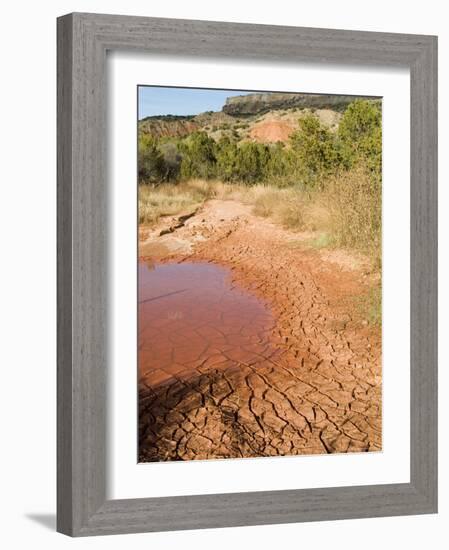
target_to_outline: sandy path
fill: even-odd
[[[343,252],[316,251],[300,243],[307,236],[287,231],[251,214],[251,207],[231,201],[212,200],[179,229],[159,237],[160,231],[173,223],[166,219],[156,228],[141,230],[140,255],[150,261],[209,261],[231,268],[234,283],[267,301],[276,320],[270,341],[277,353],[262,348],[258,358],[242,359],[242,355],[223,352],[222,357],[206,360],[190,356],[179,373],[169,370],[157,378],[147,370],[140,378],[140,461],[174,460],[345,452],[377,451],[381,449],[381,350],[380,329],[370,327],[359,313],[354,297],[365,294],[372,283],[363,262]]]

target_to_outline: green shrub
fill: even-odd
[[[168,181],[175,182],[179,180],[182,158],[182,157],[175,142],[169,141],[170,142],[163,143],[159,146],[161,153],[163,157],[164,169],[164,181]]]
[[[144,135],[139,138],[138,155],[138,172],[139,182],[146,183],[158,183],[164,180],[165,174],[165,168],[163,156],[157,146],[157,143],[155,139],[148,135]]]
[[[267,157],[266,148],[256,143],[246,142],[237,147],[234,170],[235,172],[234,176],[235,180],[244,182],[248,184],[257,182],[262,180],[264,172],[265,165],[267,161]]]
[[[182,157],[180,172],[182,179],[199,178],[208,179],[215,176],[215,167],[216,163],[215,150],[215,141],[204,132],[194,132],[182,141],[180,148]]]
[[[225,137],[220,140],[216,146],[216,177],[224,181],[241,182],[247,184],[254,184],[261,181],[268,181],[272,167],[272,148],[267,145],[249,142],[245,142],[238,144]]]
[[[328,128],[323,125],[317,117],[312,114],[308,114],[299,120],[299,129],[291,136],[290,140],[292,148],[296,154],[296,159],[299,165],[302,167],[305,180],[309,185],[314,186],[318,185],[323,177],[331,173],[337,169],[341,161],[341,158],[334,134]]]
[[[219,140],[215,147],[216,155],[216,177],[226,182],[232,181],[235,175],[235,168],[237,145],[228,138],[230,137],[224,137]]]
[[[353,165],[363,159],[369,169],[377,174],[381,174],[382,154],[382,116],[380,103],[378,102],[363,100],[356,100],[348,106],[340,122],[337,135],[341,142],[342,150],[346,160],[349,165]]]

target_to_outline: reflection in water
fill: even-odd
[[[143,260],[139,265],[139,368],[141,382],[150,387],[172,382],[176,379],[187,379],[207,368],[226,369],[239,364],[256,364],[265,360],[276,352],[270,344],[270,336],[275,322],[266,305],[257,298],[232,284],[230,271],[223,267],[206,262],[156,265],[149,266]]]
[[[146,266],[150,271],[154,269],[155,269],[156,264],[152,257],[148,256],[142,256],[139,258],[139,262],[142,264],[146,265]]]

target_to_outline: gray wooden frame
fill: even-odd
[[[76,13],[58,18],[58,479],[57,530],[75,536],[203,528],[432,513],[437,509],[437,37],[427,36],[194,21]],[[117,500],[106,500],[106,382],[108,361],[107,350],[107,256],[106,93],[105,63],[107,50],[129,50],[159,54],[227,58],[401,66],[409,67],[411,72],[411,453],[411,483],[333,488]]]

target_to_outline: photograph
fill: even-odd
[[[381,283],[382,203],[382,98],[316,94],[138,86],[138,360],[139,462],[244,458],[382,451]]]

